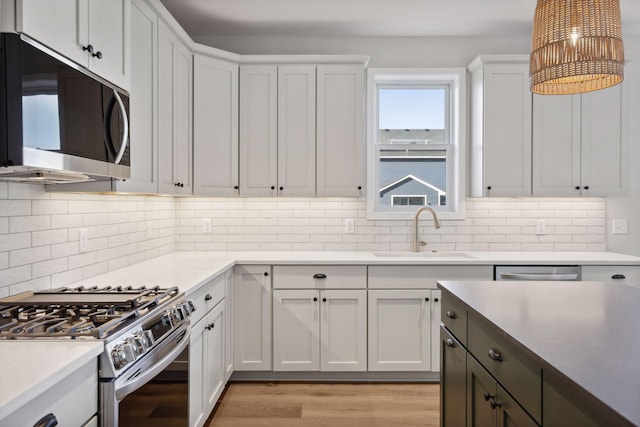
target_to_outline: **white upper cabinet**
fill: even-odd
[[[246,196],[315,196],[315,65],[242,65],[240,72],[240,194]]]
[[[132,40],[131,50],[132,54],[130,111],[131,171],[131,178],[126,180],[119,180],[115,182],[117,191],[144,193],[158,193],[157,146],[157,70],[156,66],[157,54],[157,38],[158,20],[157,16],[143,0],[133,0],[131,6]]]
[[[315,196],[315,179],[316,91],[316,65],[286,65],[278,67],[278,194],[284,196]]]
[[[16,4],[16,30],[26,34],[125,90],[130,90],[130,45],[131,39],[130,0],[18,0]]]
[[[244,196],[263,196],[276,195],[278,174],[277,169],[278,154],[277,89],[277,66],[248,65],[240,67],[240,101],[239,152],[240,194]]]
[[[533,194],[537,196],[597,196],[620,195],[625,193],[627,179],[626,147],[621,136],[621,106],[622,86],[618,85],[611,88],[578,95],[562,96],[534,96],[533,131]]]
[[[196,54],[194,58],[194,121],[193,125],[194,163],[194,194],[201,195],[236,196],[239,190],[238,161],[238,63],[231,62]]]
[[[164,194],[187,195],[192,193],[192,125],[191,121],[192,109],[192,53],[175,35],[164,22],[160,20],[158,35],[158,153],[159,193]]]
[[[520,55],[508,56],[481,56],[471,63],[468,70],[472,73],[471,164],[471,195],[476,197],[487,196],[531,196],[531,130],[532,96],[529,90],[529,57]]]
[[[364,65],[318,65],[317,70],[317,196],[362,196],[365,180],[364,109]]]

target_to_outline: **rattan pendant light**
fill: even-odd
[[[538,0],[533,23],[532,45],[530,59],[530,88],[533,93],[542,94],[570,94],[586,92],[606,88],[620,83],[623,79],[624,57],[619,0]]]

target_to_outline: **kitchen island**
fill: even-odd
[[[466,282],[442,281],[437,285],[443,292],[442,327],[443,341],[443,414],[455,414],[449,406],[464,401],[467,422],[476,425],[486,416],[499,421],[508,418],[524,417],[516,425],[568,426],[603,425],[627,426],[640,425],[640,290],[629,286],[614,286],[598,282]],[[459,348],[466,348],[466,375],[460,374],[460,352]],[[458,347],[458,358],[454,359],[445,352]]]

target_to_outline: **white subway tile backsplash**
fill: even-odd
[[[51,259],[51,250],[50,246],[40,246],[29,248],[16,250],[9,252],[9,267],[16,267]]]
[[[229,251],[293,250],[334,251],[411,251],[414,230],[412,220],[367,220],[366,198],[174,198],[116,195],[48,193],[40,186],[0,183],[0,296],[12,294],[18,290],[62,286],[176,250]],[[421,239],[428,242],[427,250],[453,251],[606,250],[606,206],[604,198],[484,198],[466,200],[466,218],[459,220],[445,220],[437,231],[429,217],[421,218],[418,231]],[[87,228],[89,235],[89,252],[79,253],[78,228]],[[538,218],[546,221],[545,235],[535,235],[535,222]],[[344,233],[344,219],[355,219],[355,233]],[[202,233],[202,218],[212,219],[212,233]]]

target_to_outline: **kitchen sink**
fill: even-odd
[[[475,257],[463,252],[444,252],[434,251],[422,252],[402,251],[397,252],[374,252],[373,255],[377,257],[386,258],[423,258],[427,259],[432,258],[444,258],[467,259],[475,259]]]

